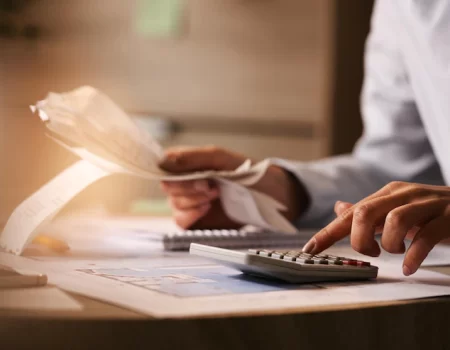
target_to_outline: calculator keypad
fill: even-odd
[[[269,257],[275,259],[281,259],[287,261],[294,262],[300,264],[307,264],[330,265],[343,265],[361,267],[369,267],[371,266],[370,262],[363,261],[337,256],[325,254],[321,255],[316,255],[304,253],[300,251],[282,251],[262,249],[263,250],[249,249],[248,253],[254,254],[265,257]]]

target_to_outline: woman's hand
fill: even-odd
[[[222,229],[237,228],[243,224],[234,222],[227,217],[220,204],[220,191],[214,182],[205,180],[198,180],[194,181],[174,182],[162,182],[162,188],[169,197],[175,221],[181,228],[209,229],[218,228]],[[248,158],[227,150],[212,146],[207,147],[185,147],[175,148],[167,151],[164,161],[160,165],[164,170],[174,173],[185,173],[206,170],[235,170]],[[292,220],[298,216],[306,203],[302,198],[302,186],[285,171],[279,167],[271,166],[262,178],[253,188],[271,196],[290,209],[284,213],[288,219]]]
[[[405,253],[405,237],[414,239],[405,255],[403,266],[403,273],[407,276],[415,273],[434,246],[445,239],[450,237],[450,187],[425,185],[400,182],[392,182],[374,194],[353,205],[349,203],[337,202],[335,208],[338,217],[315,235],[311,239],[304,247],[305,252],[316,254],[326,249],[341,239],[349,235],[353,249],[363,254],[371,256],[377,256],[382,252],[374,237],[377,232],[382,232],[381,241],[381,248],[390,253],[400,254]]]

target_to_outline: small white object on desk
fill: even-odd
[[[47,284],[47,275],[38,273],[16,270],[6,267],[0,266],[0,289],[15,288],[33,287],[38,286],[42,286]]]

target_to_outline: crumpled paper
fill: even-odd
[[[48,129],[50,137],[57,143],[78,156],[81,160],[61,173],[18,206],[9,219],[0,237],[0,248],[19,255],[26,245],[44,224],[48,223],[68,202],[85,188],[99,179],[114,173],[124,173],[150,180],[165,181],[181,181],[201,179],[212,179],[220,186],[222,204],[227,215],[235,221],[269,230],[293,233],[298,231],[280,212],[287,209],[271,197],[249,188],[260,180],[271,164],[268,159],[253,165],[249,159],[233,171],[205,171],[186,174],[173,174],[165,172],[158,166],[164,154],[164,150],[152,137],[149,133],[135,125],[131,118],[106,95],[92,87],[85,86],[66,93],[49,93],[47,98],[31,106],[32,112],[37,113]]]

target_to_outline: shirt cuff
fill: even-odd
[[[308,209],[295,221],[297,227],[319,228],[327,224],[332,218],[334,203],[330,195],[333,191],[333,187],[329,180],[322,175],[320,171],[315,170],[309,165],[305,163],[288,161],[283,159],[275,158],[270,159],[271,164],[275,165],[288,171],[296,177],[301,183],[307,192],[310,200]]]

